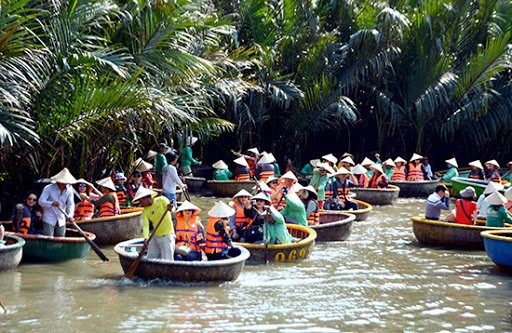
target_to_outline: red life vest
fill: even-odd
[[[356,179],[360,187],[364,187],[364,188],[368,187],[369,181],[369,179],[367,175],[366,174],[362,174],[358,176],[356,176]]]
[[[19,227],[20,225],[20,232],[23,234],[28,234],[30,228],[31,222],[31,218],[29,217],[23,217],[20,222]]]
[[[409,168],[407,180],[410,181],[420,181],[424,180],[423,172],[421,168],[421,164],[419,163],[415,166],[411,161],[409,164]]]
[[[210,217],[208,221],[206,235],[205,250],[204,248],[205,253],[209,254],[218,253],[222,252],[224,249],[228,248],[228,244],[224,240],[222,236],[216,231],[214,227],[217,222],[220,221],[224,224],[224,227],[229,234],[229,228],[224,220],[218,218]]]
[[[246,218],[244,212],[244,207],[241,203],[237,202],[238,203],[235,203],[233,209],[234,207],[236,212],[235,215],[235,226],[241,228],[242,228],[246,227],[250,220],[247,216]]]
[[[94,214],[94,206],[91,201],[84,200],[80,202],[76,205],[74,216],[75,221],[76,220],[87,220],[92,219],[92,218]]]
[[[274,198],[271,200],[272,204],[275,208],[279,210],[283,209],[287,205],[284,197],[281,201],[281,199],[283,196],[283,195],[280,191],[284,185],[279,185],[276,190],[272,189],[271,190],[271,198],[277,191],[278,193],[275,198]]]
[[[259,181],[266,181],[269,177],[274,176],[274,171],[270,170],[271,171],[261,171],[259,175]]]
[[[250,181],[250,174],[239,174],[235,176],[235,181]]]
[[[193,251],[200,251],[200,246],[198,242],[202,236],[199,232],[199,226],[200,220],[198,216],[194,215],[190,218],[189,222],[187,223],[185,218],[181,213],[175,216],[177,221],[176,228],[176,246],[185,246],[189,247]]]
[[[406,166],[399,166],[401,167],[395,166],[393,170],[394,170],[394,172],[391,178],[391,180],[398,181],[404,181],[406,180],[405,167]]]
[[[127,197],[125,192],[121,190],[116,192],[118,198],[119,204],[120,205],[126,204],[127,202]]]
[[[370,180],[369,185],[370,188],[383,188],[377,184],[380,182],[382,182],[382,180],[385,176],[386,175],[382,174],[377,177],[375,177],[375,173]]]
[[[310,214],[307,218],[308,225],[319,225],[320,223],[319,218],[320,216],[319,211],[319,207],[317,203],[317,209]],[[307,206],[311,200],[305,205]]]
[[[341,186],[339,187],[338,188],[338,195],[339,197],[343,202],[350,201],[352,200],[350,196],[350,189],[349,187],[345,187]]]
[[[461,224],[469,225],[473,225],[472,216],[474,212],[474,211],[478,209],[476,203],[472,201],[460,199],[458,199],[455,204],[456,208],[456,215],[455,222]]]
[[[116,203],[112,204],[111,202],[107,202],[101,203],[99,207],[100,217],[108,217],[118,215],[120,214],[120,210],[119,203],[116,192],[110,192],[104,195],[106,195],[111,194],[114,198],[114,202]]]
[[[255,175],[256,169],[256,165],[254,160],[252,159],[246,159],[249,166],[251,175]]]

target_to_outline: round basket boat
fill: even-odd
[[[98,218],[89,220],[75,221],[82,230],[96,234],[96,244],[101,245],[114,245],[120,242],[137,237],[142,233],[142,221],[141,217],[142,211],[135,211],[135,212],[113,216],[112,217]]]
[[[19,237],[12,235],[4,235],[5,246],[0,247],[0,271],[6,271],[14,269],[18,266],[22,258],[23,251],[23,247],[26,241]]]
[[[230,259],[209,261],[193,261],[189,262],[183,261],[169,261],[157,259],[148,259],[144,257],[140,262],[135,272],[135,275],[145,280],[161,279],[167,281],[194,282],[219,282],[236,280],[240,274],[244,266],[245,262],[249,257],[249,251],[242,247],[238,246],[241,252],[239,256]],[[114,249],[118,255],[124,272],[126,272],[137,257],[143,245],[143,239],[139,238],[122,242],[116,245]]]
[[[512,270],[512,230],[492,230],[480,232],[482,237],[483,237],[485,249],[489,258],[498,266],[503,269],[510,271]]]
[[[413,232],[416,238],[420,243],[428,245],[448,247],[465,250],[484,249],[484,242],[481,233],[482,231],[495,230],[512,230],[512,229],[508,228],[489,227],[480,225],[467,225],[448,222],[429,220],[423,217],[412,217],[411,219],[413,223]]]
[[[232,180],[224,181],[208,180],[207,182],[211,190],[213,195],[217,197],[232,197],[241,190],[244,189],[250,192],[252,191],[252,187],[256,186],[256,181],[236,181]]]
[[[350,235],[352,231],[353,223],[356,217],[352,214],[342,213],[334,211],[319,211],[319,225],[310,225],[309,227],[316,231],[317,235],[316,241],[322,242],[341,241],[347,240]]]
[[[190,177],[186,176],[185,178],[185,182],[188,188],[188,191],[193,193],[200,192],[201,189],[206,182],[206,178],[198,177]]]
[[[90,246],[84,238],[74,229],[66,228],[66,237],[54,237],[41,235],[37,235],[14,233],[9,232],[8,235],[14,235],[19,237],[26,241],[23,251],[23,261],[47,262],[81,258],[85,257],[90,251]],[[90,239],[94,241],[96,237],[94,234],[83,231]]]
[[[453,191],[455,196],[460,196],[460,191],[464,190],[467,186],[472,186],[475,190],[477,197],[481,195],[489,183],[489,181],[475,179],[460,177],[452,177],[452,183]],[[505,186],[503,190],[500,191],[503,195],[505,190],[509,188],[509,186]]]
[[[142,212],[144,208],[142,207],[136,207],[130,206],[132,207],[121,207],[120,212],[121,210],[121,215],[136,212]]]
[[[358,199],[368,203],[372,205],[391,205],[399,197],[400,189],[398,186],[390,185],[386,188],[379,189],[375,188],[353,188],[349,190],[356,194]]]
[[[370,204],[366,202],[359,200],[352,200],[358,204],[359,208],[358,210],[329,210],[326,212],[333,212],[349,214],[355,215],[355,221],[365,221],[368,217],[370,212],[373,208],[374,207]]]
[[[400,189],[399,197],[426,197],[434,192],[435,188],[438,184],[440,180],[434,179],[436,180],[412,181],[390,181],[389,184],[398,186]]]
[[[300,240],[298,242],[289,244],[268,244],[268,260],[272,262],[294,262],[304,260],[309,258],[310,254],[313,250],[317,235],[316,231],[308,227],[296,225],[286,224],[288,231],[295,238]],[[264,264],[265,254],[265,244],[235,243],[246,248],[251,254],[248,262],[255,264]]]

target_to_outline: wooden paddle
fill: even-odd
[[[184,194],[187,201],[192,202],[190,198],[190,196],[187,188],[182,188]]]
[[[135,261],[134,261],[126,272],[124,276],[125,277],[129,279],[131,279],[139,265],[142,258],[155,234],[166,215],[170,210],[166,209],[164,213],[162,215],[159,221],[147,240],[139,253],[139,254]],[[170,200],[170,204],[168,205],[172,205],[172,210],[170,211],[174,211],[174,200]]]
[[[68,221],[72,223],[73,226],[78,232],[82,237],[84,237],[87,242],[98,256],[101,260],[105,261],[109,261],[109,260],[106,256],[96,244],[91,240],[75,222],[62,208],[62,207],[58,206],[59,210],[65,215]]]
[[[270,209],[270,208],[271,207],[267,208],[267,214],[265,218],[265,232],[264,249],[264,264],[267,265],[268,265],[268,255],[269,235],[269,214],[271,214]]]

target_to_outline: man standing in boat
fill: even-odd
[[[176,185],[180,186],[181,188],[185,190],[187,189],[187,185],[183,183],[181,179],[179,178],[176,166],[178,159],[178,157],[172,153],[168,153],[166,156],[167,160],[167,164],[163,167],[162,188],[162,195],[170,200],[174,200],[174,206],[177,207],[176,198]]]
[[[74,214],[75,206],[73,196],[73,190],[70,184],[76,183],[76,179],[71,174],[67,168],[65,168],[50,179],[56,182],[45,186],[39,199],[39,203],[43,210],[43,234],[49,236],[64,237],[65,235],[66,215],[58,208],[61,207],[71,218]]]

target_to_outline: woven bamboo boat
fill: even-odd
[[[6,242],[4,247],[0,247],[0,271],[6,271],[14,269],[18,266],[22,258],[23,251],[23,247],[26,241],[19,237],[12,235],[5,235],[4,240]]]
[[[244,266],[245,262],[249,257],[249,252],[242,247],[238,247],[241,251],[240,255],[236,257],[224,260],[204,261],[194,261],[190,262],[182,261],[168,261],[157,259],[148,259],[143,257],[135,272],[135,275],[145,280],[149,280],[158,279],[168,281],[195,282],[219,282],[236,280],[240,274]],[[143,242],[143,238],[139,238],[122,242],[116,245],[114,249],[118,255],[124,272],[126,272],[138,255],[138,251],[142,248]]]
[[[142,221],[141,217],[142,211],[135,211],[135,212],[113,216],[112,217],[98,218],[89,220],[75,221],[82,230],[96,234],[96,243],[99,245],[114,245],[120,242],[140,236],[142,229]]]
[[[460,191],[464,190],[467,186],[472,186],[475,190],[477,197],[481,195],[489,183],[489,181],[475,179],[460,177],[452,177],[452,183],[453,191],[455,196],[460,196]],[[503,195],[505,190],[509,188],[506,184],[505,189],[500,191]]]
[[[435,188],[439,183],[438,179],[433,180],[413,181],[390,181],[389,184],[397,186],[401,189],[399,195],[401,197],[426,197],[434,192]]]
[[[252,191],[252,187],[256,186],[256,181],[238,181],[230,180],[226,181],[208,180],[207,182],[211,190],[213,195],[217,197],[232,197],[241,190],[244,189],[250,192]]]
[[[185,182],[188,188],[188,191],[194,193],[199,192],[206,182],[206,178],[198,177],[185,177]]]
[[[368,217],[370,212],[373,208],[374,207],[370,204],[366,202],[359,200],[352,200],[358,204],[359,208],[358,210],[328,210],[328,212],[333,212],[349,214],[355,215],[355,221],[365,221]]]
[[[484,242],[481,233],[482,231],[495,230],[512,230],[511,228],[506,227],[502,228],[494,227],[490,227],[479,225],[466,225],[448,222],[429,220],[423,217],[412,217],[411,219],[413,223],[413,231],[416,238],[420,243],[428,245],[449,247],[466,250],[477,249],[484,249]]]
[[[356,194],[358,199],[368,203],[372,205],[391,205],[399,197],[400,189],[398,186],[393,185],[389,185],[388,188],[376,189],[378,188],[353,188],[349,190]]]
[[[268,260],[271,262],[294,262],[304,260],[309,258],[310,254],[313,250],[317,235],[316,231],[309,227],[287,224],[288,232],[295,238],[299,239],[298,243],[284,244],[268,244]],[[255,264],[264,264],[265,252],[265,248],[264,244],[236,243],[236,244],[244,247],[249,251],[251,255],[248,261]]]
[[[323,241],[343,241],[347,239],[351,234],[353,225],[353,221],[356,219],[355,215],[351,214],[342,213],[334,211],[319,211],[319,225],[310,225],[309,227],[316,231],[317,235],[316,241],[322,242]]]
[[[489,258],[498,266],[503,269],[510,271],[512,270],[512,230],[493,230],[481,232],[481,236],[483,237],[485,249]]]
[[[25,244],[22,257],[24,261],[47,262],[58,261],[81,258],[85,257],[90,251],[90,246],[82,236],[74,229],[66,228],[66,237],[54,237],[42,235],[23,234],[10,232],[5,233],[8,235],[15,235],[25,240]],[[84,231],[89,238],[94,241],[96,237],[94,234]]]

